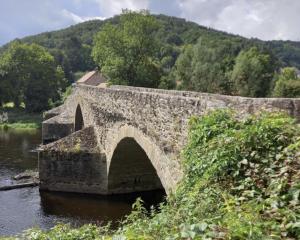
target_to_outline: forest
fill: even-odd
[[[65,90],[85,72],[98,68],[107,78],[111,84],[116,84],[158,88],[196,91],[253,97],[300,97],[300,83],[298,69],[300,69],[300,43],[289,41],[264,41],[257,39],[250,39],[204,27],[184,19],[162,15],[151,15],[148,11],[136,12],[125,11],[124,13],[106,20],[96,20],[84,22],[59,31],[48,32],[15,40],[5,45],[0,48],[0,105],[13,102],[16,107],[22,105],[30,112],[40,112],[61,103]]]

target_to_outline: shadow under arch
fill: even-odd
[[[74,127],[75,131],[79,131],[79,130],[83,129],[84,125],[84,122],[81,108],[79,104],[78,103],[75,114],[75,118]]]
[[[131,137],[125,137],[118,143],[114,151],[110,162],[108,178],[108,192],[112,194],[119,193],[125,193],[145,191],[161,189],[165,190],[155,169],[146,153],[141,146],[137,143],[135,139]]]

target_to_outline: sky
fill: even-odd
[[[300,0],[0,0],[0,45],[4,44],[13,39],[48,31],[57,30],[85,21],[93,19],[105,19],[120,13],[124,9],[138,10],[141,9],[147,9],[156,14],[160,13],[184,18],[202,25],[247,37],[253,37],[265,40],[293,40],[300,41]]]

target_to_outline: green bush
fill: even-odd
[[[42,240],[88,240],[99,239],[104,240],[109,238],[102,237],[101,239],[100,236],[104,233],[108,233],[108,229],[104,227],[105,228],[100,228],[96,226],[92,225],[86,225],[82,227],[76,229],[72,228],[68,225],[59,224],[53,228],[48,232],[43,232],[42,230],[38,229],[32,229],[28,231],[27,231],[22,235],[20,237],[21,239]]]
[[[296,68],[287,67],[282,69],[281,73],[278,75],[273,92],[273,96],[276,97],[300,97],[300,79],[297,75]]]

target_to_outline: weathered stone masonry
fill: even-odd
[[[297,118],[300,118],[300,99],[245,98],[202,93],[116,86],[105,88],[94,87],[81,84],[76,86],[64,105],[45,113],[45,120],[43,124],[43,143],[53,142],[42,147],[39,160],[40,180],[40,188],[56,191],[66,191],[103,194],[119,193],[148,190],[162,188],[169,192],[174,188],[183,175],[180,162],[180,152],[187,140],[188,120],[193,115],[202,115],[210,110],[220,108],[231,108],[243,115],[264,109],[269,111],[282,110]]]

